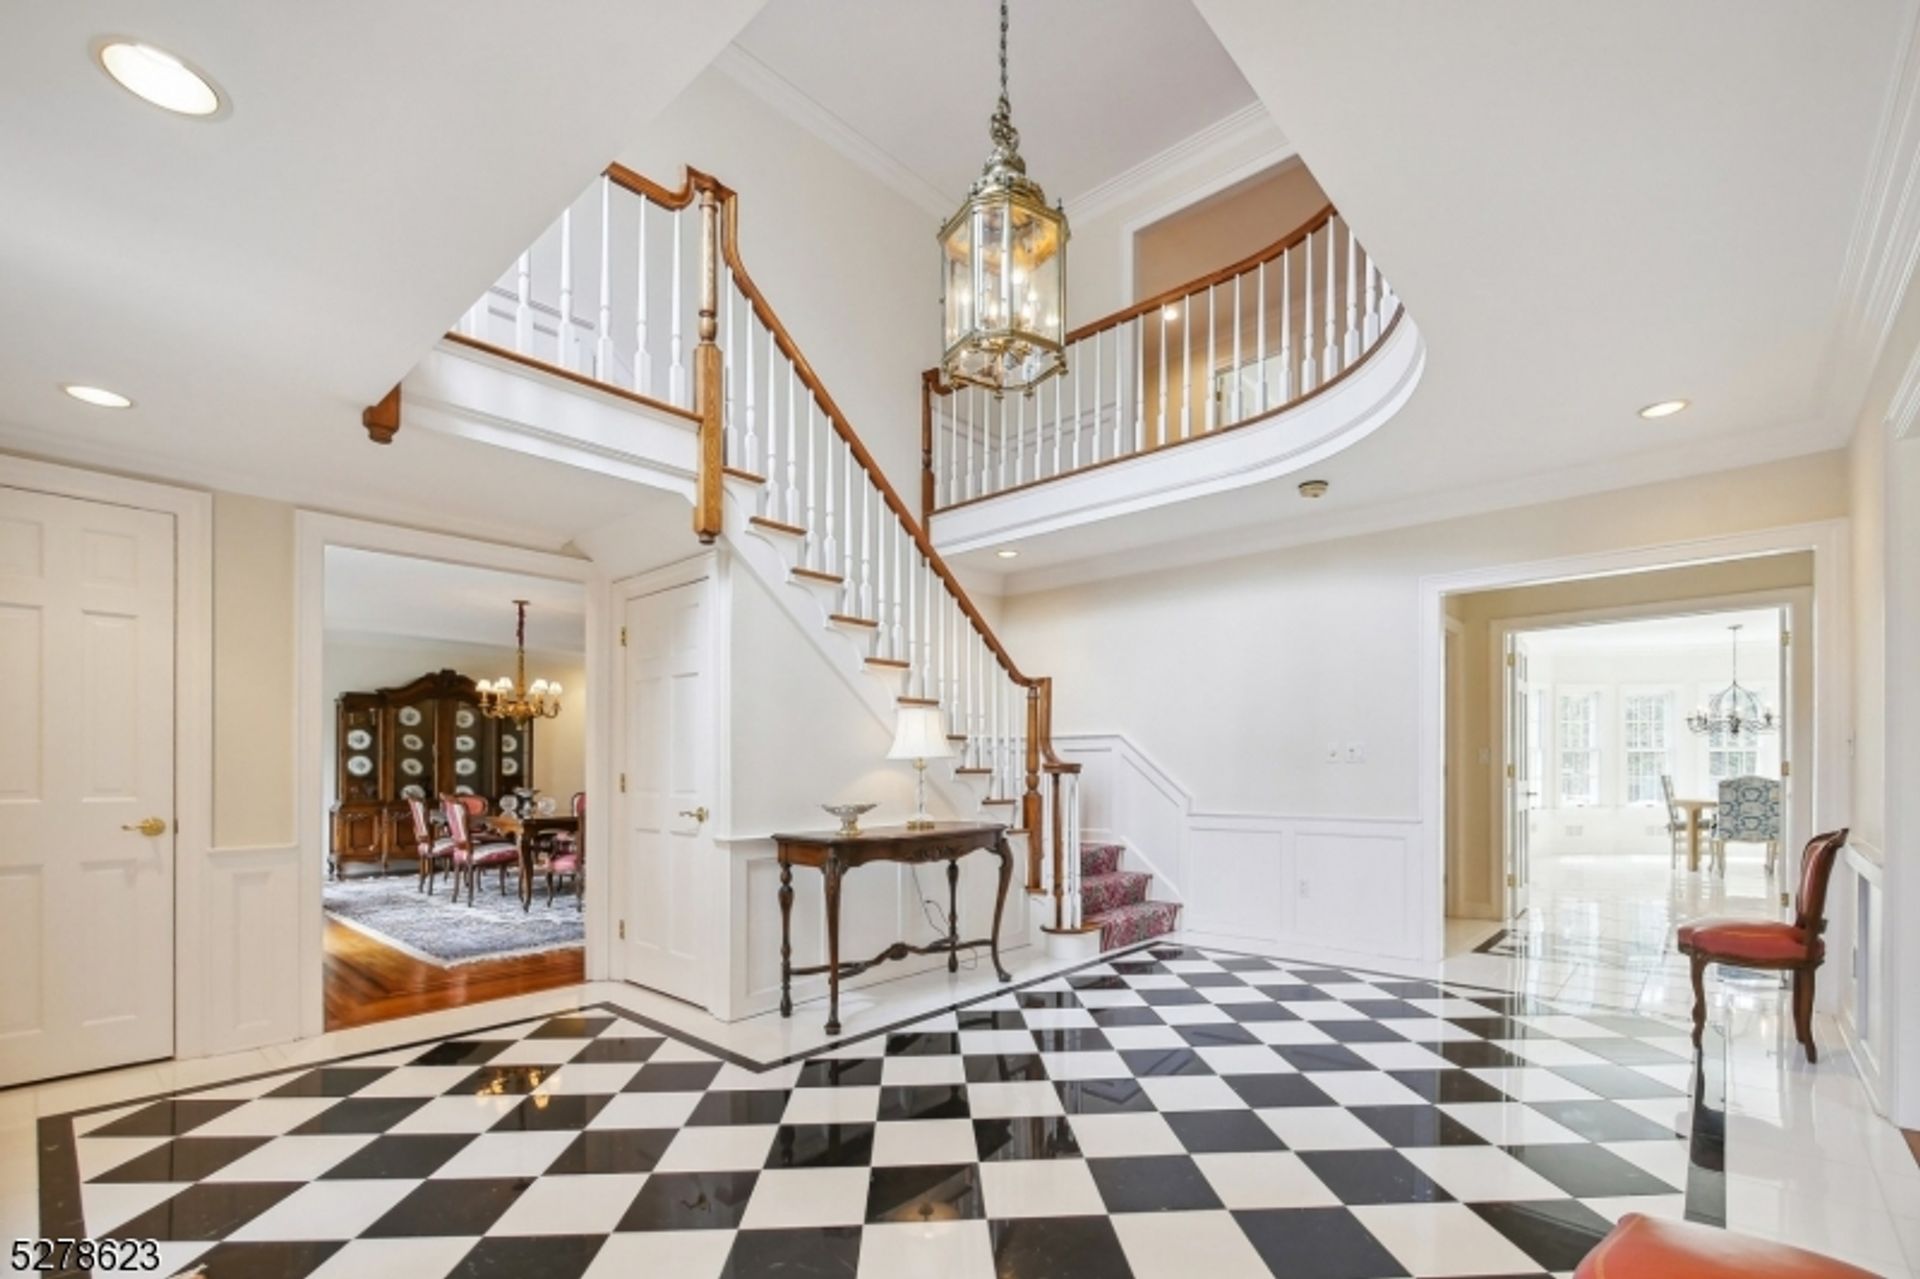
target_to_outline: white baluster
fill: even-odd
[[[1137,452],[1145,449],[1144,429],[1145,394],[1144,371],[1144,317],[1138,317],[1129,323],[1133,326],[1135,339],[1135,386],[1132,449]]]
[[[784,496],[785,521],[790,524],[799,524],[803,514],[799,501],[797,482],[799,463],[797,433],[798,420],[797,377],[794,361],[787,359],[786,364],[786,417],[787,429],[784,458],[786,470]]]
[[[594,363],[594,377],[601,382],[611,382],[612,363],[610,275],[611,259],[611,180],[603,176],[600,181],[600,226],[598,286],[599,296]]]
[[[1258,266],[1256,278],[1256,323],[1254,367],[1256,371],[1257,385],[1255,413],[1264,413],[1267,407],[1265,282],[1266,274],[1266,263],[1264,259]]]
[[[1380,335],[1379,297],[1378,293],[1379,277],[1375,261],[1368,253],[1365,278],[1366,284],[1365,311],[1363,320],[1362,345],[1370,350]]]
[[[1159,419],[1155,442],[1163,445],[1168,439],[1168,393],[1167,330],[1169,319],[1169,309],[1163,306],[1159,314],[1159,347],[1157,367],[1158,375],[1158,413]]]
[[[636,314],[634,360],[635,390],[642,395],[650,394],[652,389],[651,360],[648,344],[648,316],[649,312],[647,231],[649,202],[643,197],[638,200],[637,258],[636,277]]]
[[[777,356],[774,336],[770,328],[767,333],[765,408],[767,435],[765,489],[765,516],[776,521],[783,521],[780,496],[779,457],[780,436],[777,391]]]
[[[531,267],[531,252],[523,252],[517,260],[514,323],[514,350],[521,354],[532,354]]]
[[[755,333],[755,317],[750,304],[743,297],[742,304],[746,309],[742,327],[745,362],[743,370],[744,432],[740,466],[757,474],[762,465],[756,424]]]
[[[1357,278],[1358,260],[1355,243],[1350,224],[1343,223],[1346,231],[1346,274],[1344,364],[1350,366],[1358,356],[1360,340],[1358,320],[1358,297]]]
[[[1017,486],[1023,482],[1026,447],[1025,441],[1026,431],[1026,394],[1016,393],[1013,398],[1015,402],[1015,447],[1013,465],[1013,483]]]
[[[1064,378],[1056,377],[1052,379],[1055,398],[1055,407],[1053,441],[1053,472],[1056,476],[1062,473],[1064,441],[1064,405],[1065,391]],[[1077,467],[1077,448],[1074,453],[1073,464]]]
[[[1102,373],[1102,350],[1101,335],[1097,332],[1092,338],[1094,365],[1092,376],[1092,417],[1091,428],[1095,461],[1099,459],[1101,434],[1101,405],[1103,378]]]
[[[686,377],[683,361],[682,290],[683,259],[682,242],[682,226],[685,209],[675,209],[672,215],[672,254],[669,309],[670,357],[669,402],[677,406],[685,406],[690,402],[686,395]]]
[[[1075,357],[1072,368],[1074,405],[1074,419],[1073,457],[1076,468],[1080,463],[1080,455],[1083,412],[1081,381],[1081,360]],[[1093,460],[1098,461],[1096,432]]]
[[[878,494],[863,473],[861,487],[861,529],[859,589],[858,607],[851,611],[863,619],[874,620],[878,619],[876,595],[874,554],[876,532],[873,507]]]
[[[837,569],[843,576],[841,611],[854,616],[860,615],[857,567],[857,517],[854,508],[854,477],[857,467],[850,448],[836,438],[834,442],[835,451],[842,453],[841,470],[842,477],[840,510],[843,523],[842,537],[843,565]]]
[[[1312,391],[1317,384],[1315,354],[1315,315],[1313,281],[1313,254],[1312,233],[1309,233],[1303,243],[1304,279],[1304,309],[1301,370],[1299,387],[1301,395]]]
[[[1000,423],[998,451],[999,455],[997,491],[1006,487],[1008,471],[1008,411],[1004,395],[996,391],[992,397],[994,405],[997,406]]]
[[[1184,312],[1181,337],[1182,363],[1181,439],[1191,438],[1191,414],[1193,386],[1191,376],[1192,332],[1193,327],[1192,306],[1192,295],[1183,300],[1182,308]]]
[[[1231,421],[1238,422],[1242,416],[1242,395],[1241,391],[1242,373],[1242,274],[1234,277],[1232,295],[1233,319],[1232,334]]]
[[[885,507],[885,525],[891,541],[888,585],[891,616],[891,655],[897,660],[910,660],[910,655],[905,642],[907,638],[904,627],[905,612],[902,598],[906,584],[904,565],[906,540],[904,526],[890,507]]]
[[[573,349],[575,341],[573,317],[572,207],[563,210],[560,220],[559,295],[559,312],[556,322],[556,352],[555,363],[561,367],[570,369],[574,366]]]
[[[1207,320],[1207,336],[1206,359],[1204,375],[1205,384],[1202,390],[1204,397],[1204,429],[1210,433],[1217,425],[1216,396],[1214,389],[1217,372],[1216,354],[1215,287],[1210,283],[1206,290]]]
[[[1281,255],[1282,273],[1280,305],[1280,342],[1278,395],[1277,404],[1287,404],[1293,397],[1294,374],[1292,364],[1291,327],[1292,298],[1291,283],[1291,248]]]
[[[810,392],[806,397],[806,412],[805,435],[806,445],[805,506],[807,535],[803,541],[801,563],[817,571],[823,567],[820,561],[822,531],[818,519],[819,511],[817,501],[818,461],[818,441],[815,416],[816,401]]]
[[[1118,457],[1123,453],[1122,442],[1125,364],[1123,343],[1124,339],[1124,326],[1117,326],[1112,330],[1114,351],[1112,365],[1114,373],[1115,394],[1113,409],[1112,448],[1109,456]]]
[[[888,560],[889,525],[883,497],[876,486],[873,493],[874,569],[873,591],[875,612],[871,616],[878,624],[874,651],[876,656],[887,657],[893,656],[888,625],[891,596],[891,585],[887,570]]]
[[[1336,323],[1336,303],[1337,281],[1336,268],[1337,218],[1330,218],[1326,227],[1327,254],[1324,287],[1325,300],[1324,333],[1325,344],[1321,374],[1323,379],[1331,379],[1339,372],[1339,350]]]
[[[833,430],[830,421],[823,421],[822,485],[824,496],[824,514],[818,567],[824,572],[836,574],[841,573],[837,524],[836,489],[834,481],[834,461],[837,450],[838,437]]]

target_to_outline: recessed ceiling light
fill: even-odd
[[[1003,548],[996,552],[997,556],[1002,559],[1009,559],[1016,558],[1019,554],[1019,550],[1008,548]]]
[[[1648,405],[1639,410],[1639,415],[1646,419],[1659,419],[1676,414],[1689,407],[1690,402],[1685,399],[1670,399]]]
[[[201,118],[213,116],[222,111],[224,100],[209,79],[174,55],[154,46],[130,40],[110,39],[98,45],[96,55],[103,69],[121,86],[147,102],[174,113]]]
[[[70,397],[93,406],[112,409],[124,409],[132,406],[133,401],[127,397],[111,390],[93,386],[76,384],[67,384],[62,388]]]

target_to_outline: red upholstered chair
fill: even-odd
[[[470,906],[475,903],[479,870],[489,867],[499,867],[503,895],[506,869],[511,867],[518,871],[519,851],[516,843],[485,838],[470,832],[468,797],[442,797],[442,808],[452,846],[452,860],[455,877],[454,902],[458,900],[460,877],[464,872]]]
[[[407,801],[415,838],[419,868],[419,887],[432,894],[440,862],[445,860],[449,873],[452,872],[454,847],[451,838],[435,836],[425,803],[422,799],[409,797]]]
[[[1682,925],[1677,932],[1677,948],[1691,958],[1693,994],[1693,1043],[1700,1044],[1706,1016],[1704,972],[1710,962],[1793,973],[1793,1012],[1797,1039],[1811,1063],[1818,1060],[1811,1027],[1816,973],[1824,959],[1825,900],[1833,865],[1850,832],[1843,829],[1814,837],[1804,849],[1795,917],[1791,923],[1771,920],[1708,917]]]
[[[583,908],[583,882],[581,875],[584,859],[584,825],[586,817],[586,797],[583,791],[573,794],[571,805],[573,815],[580,824],[576,831],[560,831],[555,833],[546,866],[549,907],[553,904],[556,878],[562,879],[571,878],[577,908]]]
[[[1873,1273],[1808,1251],[1699,1224],[1654,1219],[1632,1212],[1625,1214],[1611,1231],[1574,1271],[1574,1279],[1871,1279]]]

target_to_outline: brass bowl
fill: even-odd
[[[840,821],[839,834],[849,836],[861,834],[858,818],[878,806],[873,803],[854,803],[852,804],[827,804],[820,806]]]

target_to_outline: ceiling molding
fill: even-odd
[[[1112,211],[1147,188],[1206,162],[1226,150],[1239,146],[1266,131],[1272,131],[1281,142],[1285,141],[1263,103],[1257,99],[1124,171],[1065,201],[1071,217],[1091,220]]]
[[[804,129],[813,134],[914,205],[943,222],[959,204],[959,197],[948,197],[738,44],[729,44],[712,65]]]
[[[1276,552],[1302,546],[1388,532],[1681,479],[1725,470],[1726,437],[1713,437],[1660,453],[1636,455],[1608,463],[1586,465],[1317,515],[1274,526],[1215,531],[1183,540],[1005,574],[1001,596],[1020,596]],[[1845,441],[1810,431],[1797,421],[1740,437],[1743,465],[1758,465],[1842,448]]]
[[[1821,400],[1841,424],[1851,427],[1860,412],[1871,378],[1884,353],[1896,319],[1920,262],[1920,11],[1910,18],[1875,136],[1865,184],[1849,238],[1839,285],[1838,320],[1822,375]]]

